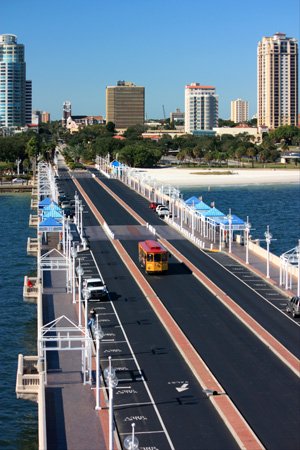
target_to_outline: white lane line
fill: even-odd
[[[151,401],[152,404],[157,416],[160,423],[165,434],[171,449],[175,450],[175,448],[170,437],[162,418],[155,403],[154,399],[148,386],[145,380],[143,379],[142,381]],[[119,323],[121,329],[126,340],[128,346],[139,372],[142,378],[142,372],[132,348],[122,324],[115,308],[114,303],[110,302],[113,310]],[[101,273],[98,266],[92,251],[91,249],[90,252],[94,261],[96,267],[99,273]],[[120,358],[119,360],[125,360]]]
[[[208,253],[202,252],[220,266],[224,268],[225,270],[236,278],[240,281],[246,286],[254,292],[278,311],[286,318],[291,321],[291,322],[297,326],[300,326],[300,322],[299,324],[295,321],[283,311],[281,310],[269,300],[253,288],[242,279],[240,278],[228,269],[217,260],[215,259]]]
[[[150,402],[139,402],[141,403],[136,403],[120,404],[116,404],[115,402],[114,406],[114,410],[118,410],[116,409],[123,407],[140,406],[152,405],[152,403]]]
[[[164,431],[162,430],[158,431],[143,431],[137,432],[135,431],[134,433],[135,435],[140,434],[138,435],[147,434],[153,434],[164,433]],[[129,435],[130,433],[128,432],[126,433],[118,433],[121,435]]]

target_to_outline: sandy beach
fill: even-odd
[[[146,173],[156,180],[165,184],[170,184],[176,187],[197,186],[248,185],[279,184],[300,184],[300,170],[272,169],[254,169],[250,170],[244,169],[191,169],[174,167],[172,168],[140,169],[140,172]],[[220,174],[215,174],[217,172]]]

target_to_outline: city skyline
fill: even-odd
[[[167,115],[178,108],[184,110],[184,86],[193,82],[215,86],[219,96],[219,118],[230,118],[230,102],[237,97],[249,101],[249,118],[257,112],[257,70],[256,55],[257,45],[263,36],[271,36],[279,31],[297,39],[299,34],[299,4],[294,0],[287,0],[282,11],[282,2],[268,0],[262,4],[255,0],[241,9],[236,1],[227,2],[226,10],[219,0],[213,6],[190,0],[175,7],[169,2],[155,0],[147,5],[135,0],[128,1],[124,8],[124,2],[116,1],[113,9],[104,2],[92,0],[83,9],[78,0],[73,1],[71,6],[54,0],[49,9],[34,0],[26,1],[16,0],[13,4],[6,2],[1,7],[1,25],[0,34],[16,34],[20,43],[24,44],[28,78],[33,82],[33,109],[49,110],[53,119],[61,119],[63,101],[71,100],[74,114],[105,115],[105,86],[114,85],[119,79],[132,80],[138,85],[145,86],[145,111],[147,119],[163,117],[163,104]]]

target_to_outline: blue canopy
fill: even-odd
[[[52,200],[48,197],[44,198],[40,203],[39,201],[39,207],[43,208],[44,207],[50,205]]]
[[[201,201],[196,204],[195,203],[194,209],[197,211],[207,211],[211,209],[211,207],[209,206],[201,200]]]
[[[60,208],[56,202],[52,201],[51,203],[43,208],[43,211],[50,211],[54,210],[57,211],[62,212],[62,208]]]
[[[62,224],[53,218],[49,217],[51,218],[46,218],[46,219],[39,223],[39,231],[58,231],[62,228]]]
[[[218,210],[217,208],[213,207],[208,210],[201,213],[202,216],[207,217],[225,217],[225,214]]]
[[[117,167],[121,166],[121,163],[119,161],[115,160],[113,160],[110,164],[111,167]]]
[[[48,211],[44,210],[47,208],[44,208],[43,211],[42,216],[43,214],[43,220],[47,218],[52,218],[61,219],[63,218],[63,214],[59,211],[54,209],[46,210]]]
[[[200,202],[200,201],[197,197],[193,196],[191,197],[185,201],[186,204],[190,206],[196,205],[195,204]]]
[[[231,224],[234,225],[244,225],[245,222],[237,216],[236,215],[232,215],[232,219]],[[229,225],[229,221],[227,217],[223,217],[225,218],[216,218],[215,222],[221,224],[225,225]]]

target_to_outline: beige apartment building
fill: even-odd
[[[270,37],[263,37],[258,44],[257,52],[258,90],[257,94],[258,100],[258,126],[264,125],[272,129],[276,128],[283,125],[292,125],[297,126],[298,106],[298,43],[296,39],[287,37],[284,33],[277,33]]]
[[[243,123],[248,121],[248,102],[241,99],[236,99],[238,100],[231,101],[231,120],[235,123]]]
[[[145,110],[145,88],[141,86],[136,86],[133,82],[118,81],[117,86],[106,86],[106,123],[113,122],[117,129],[124,129],[139,124],[144,124]]]

